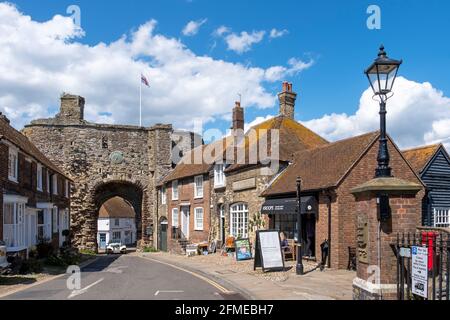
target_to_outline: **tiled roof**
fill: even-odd
[[[318,190],[337,186],[341,180],[368,148],[376,141],[379,136],[379,132],[373,132],[339,141],[320,147],[313,149],[301,151],[294,155],[294,162],[263,192],[263,196],[296,192],[296,179],[299,175],[302,179],[302,191],[314,190]]]
[[[4,119],[0,119],[0,140],[7,140],[18,148],[24,153],[31,157],[53,171],[57,172],[63,176],[67,177],[64,173],[43,154],[39,150],[27,137],[15,129],[8,123]]]
[[[442,145],[440,144],[433,144],[435,145],[430,145],[402,151],[402,153],[408,162],[410,163],[416,174],[420,174],[425,167],[437,151]]]
[[[127,202],[123,199],[119,197],[114,197],[105,202],[101,207],[99,211],[99,218],[135,218],[135,213],[133,207]]]
[[[209,144],[200,146],[192,150],[184,156],[174,169],[162,180],[162,184],[164,184],[174,180],[185,178],[208,173],[213,163],[223,157],[223,152],[217,152],[221,150],[226,150],[227,146],[231,144],[232,138],[229,136]]]
[[[259,150],[255,147],[260,146],[260,141],[266,129],[267,131],[268,140],[267,145],[267,152],[269,156],[273,157],[271,148],[271,136],[269,131],[274,129],[279,131],[279,152],[278,161],[291,161],[294,153],[304,150],[320,147],[329,144],[326,140],[293,119],[283,116],[277,116],[257,125],[252,128],[256,134],[256,139],[250,139],[248,131],[246,135],[245,147],[246,163],[244,164],[232,164],[227,170],[227,172],[240,169],[244,167],[248,166],[248,160],[249,150]]]

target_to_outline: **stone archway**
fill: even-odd
[[[96,208],[96,214],[97,218],[101,206],[109,200],[115,197],[120,197],[129,203],[133,208],[135,213],[136,233],[137,231],[136,238],[139,241],[142,237],[143,231],[145,234],[146,227],[142,223],[142,216],[149,216],[148,208],[143,204],[148,202],[143,200],[146,198],[145,189],[140,183],[132,183],[132,182],[116,180],[116,181],[103,182],[96,185],[93,194],[93,201]]]

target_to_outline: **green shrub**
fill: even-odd
[[[23,274],[37,273],[41,273],[43,269],[43,265],[42,264],[39,260],[32,258],[31,259],[25,260],[23,260],[21,264],[19,269],[19,273],[25,275]]]
[[[51,243],[43,242],[42,242],[36,245],[36,247],[37,255],[39,259],[44,259],[54,254],[54,249]]]
[[[152,247],[144,247],[143,250],[144,253],[154,253],[160,251]]]
[[[88,249],[81,249],[79,250],[80,254],[87,255],[96,255],[96,252],[94,250]]]
[[[78,252],[74,251],[68,251],[70,250],[66,251],[65,251],[59,255],[52,255],[47,258],[46,263],[48,265],[53,266],[66,267],[70,265],[77,265],[79,264],[81,260],[81,256]]]

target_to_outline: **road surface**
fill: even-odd
[[[208,279],[201,275],[191,272],[186,272],[181,268],[132,255],[113,255],[109,256],[102,256],[96,261],[81,270],[81,287],[69,290],[67,286],[68,275],[43,283],[33,286],[25,290],[11,294],[2,299],[53,300],[155,300],[210,300],[245,299],[241,294],[230,291],[215,282]]]

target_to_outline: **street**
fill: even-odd
[[[241,295],[233,292],[229,292],[220,285],[202,276],[189,271],[185,272],[181,268],[131,255],[114,255],[109,256],[102,256],[81,270],[81,288],[73,290],[67,289],[67,281],[69,274],[12,294],[3,298],[7,300],[118,300],[209,300],[244,299]]]

